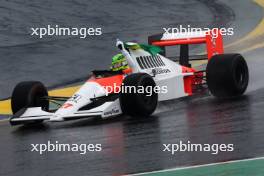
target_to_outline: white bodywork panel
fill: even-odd
[[[189,73],[187,74],[183,74],[182,71],[182,66],[181,66],[174,62],[168,59],[163,56],[158,54],[158,55],[164,63],[166,65],[158,67],[160,69],[166,71],[165,73],[157,74],[153,78],[156,83],[156,85],[161,87],[163,86],[167,86],[167,93],[161,93],[158,95],[159,101],[168,100],[186,96],[189,95],[185,93],[184,88],[184,79],[183,81],[184,76],[190,75]],[[136,50],[130,50],[130,54],[133,60],[136,60],[137,57],[144,56],[151,56],[151,54],[147,52],[142,49],[138,49]],[[139,65],[137,63],[137,68],[140,72],[144,72],[150,74],[148,75],[153,75],[153,69],[158,69],[156,68],[141,69]]]
[[[100,116],[104,118],[109,117],[109,115],[108,111],[111,111],[113,116],[114,115],[122,114],[120,106],[119,101],[120,100],[111,102],[106,102],[102,105],[98,107],[94,108],[90,110],[86,110],[80,111],[79,109],[93,102],[90,100],[93,98],[105,96],[107,92],[106,91],[101,85],[95,82],[86,82],[69,100],[64,103],[64,105],[55,112],[53,117],[49,120],[54,121],[61,121],[65,119],[63,118],[68,118],[82,116]],[[112,111],[115,111],[115,113],[113,112]]]

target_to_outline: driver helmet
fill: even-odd
[[[112,60],[112,64],[111,69],[113,71],[117,71],[124,70],[129,68],[128,64],[123,54],[120,53],[118,54],[114,56],[113,56]]]

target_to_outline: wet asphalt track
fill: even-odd
[[[0,122],[0,175],[93,175],[116,175],[164,169],[174,167],[209,163],[229,160],[255,157],[264,155],[263,120],[264,108],[263,57],[263,49],[258,49],[244,54],[247,59],[250,68],[251,80],[248,91],[245,96],[229,101],[219,101],[207,95],[166,102],[162,103],[153,117],[134,120],[127,117],[104,121],[96,120],[81,120],[62,123],[48,123],[34,127],[10,127],[7,122]],[[2,42],[0,50],[1,56],[1,98],[9,97],[11,88],[17,82],[27,79],[37,79],[42,81],[50,87],[81,79],[93,68],[104,68],[109,64],[111,55],[117,51],[112,47],[114,39],[118,37],[125,40],[134,39],[144,43],[147,35],[158,32],[165,25],[174,25],[187,23],[204,26],[234,26],[238,30],[234,37],[226,40],[231,42],[251,31],[262,18],[262,9],[250,1],[237,1],[226,3],[229,1],[200,1],[190,0],[185,2],[167,1],[162,3],[158,1],[132,2],[115,1],[106,3],[101,3],[90,1],[79,3],[73,1],[67,3],[51,1],[44,4],[21,1],[15,2],[4,1],[1,5],[0,20],[8,19],[3,25],[1,21],[1,39],[6,38],[6,42]],[[40,42],[23,35],[23,30],[31,25],[50,23],[50,21],[61,24],[70,25],[86,23],[105,25],[107,35],[102,36],[103,40],[93,39],[86,40],[68,39]],[[215,156],[205,152],[201,153],[178,153],[173,156],[167,153],[161,152],[163,143],[178,143],[180,140],[185,141],[189,140],[193,143],[234,143],[235,151],[231,153],[221,153]],[[76,153],[46,153],[42,155],[30,152],[30,143],[47,143],[48,140],[63,143],[102,143],[103,151],[99,153],[90,153],[83,155]],[[229,50],[239,52],[242,46],[235,46]],[[242,12],[249,9],[253,12],[249,15]]]

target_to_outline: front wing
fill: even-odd
[[[99,106],[92,109],[86,110],[80,110],[74,113],[63,116],[63,121],[66,120],[71,120],[83,118],[94,117],[100,117],[104,119],[122,114],[122,111],[120,105],[119,99],[117,99],[113,101],[106,102]],[[19,111],[10,118],[10,124],[13,125],[32,123],[44,121],[58,121],[56,117],[56,112],[53,113],[45,111],[42,110],[41,107],[31,107],[29,108],[24,108]]]

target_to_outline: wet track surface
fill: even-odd
[[[264,155],[263,123],[263,106],[264,90],[259,90],[250,93],[243,97],[230,101],[217,101],[213,98],[209,96],[190,98],[160,104],[159,111],[153,117],[135,120],[123,117],[119,119],[103,121],[93,120],[81,120],[72,122],[46,124],[34,127],[26,127],[10,128],[6,122],[0,123],[1,145],[0,155],[2,160],[1,167],[1,175],[115,175],[164,169],[178,166],[193,165],[224,161],[245,158],[251,158]],[[43,143],[47,143],[48,140],[61,143],[101,143],[104,151],[96,153],[88,153],[82,156],[77,152],[51,152],[40,155],[34,152],[30,152],[31,148],[30,144]],[[180,140],[187,142],[188,140],[194,143],[205,143],[214,144],[229,143],[234,144],[235,151],[230,153],[221,152],[217,155],[213,155],[208,152],[179,152],[174,155],[165,152],[161,152],[163,148],[162,144],[173,143],[179,143]]]
[[[82,120],[59,123],[47,123],[34,127],[10,127],[7,121],[0,122],[0,175],[116,175],[156,170],[231,160],[264,156],[263,119],[264,107],[263,54],[263,48],[243,53],[247,59],[249,66],[251,81],[246,95],[238,99],[228,100],[217,100],[208,95],[184,98],[179,100],[164,102],[160,104],[156,112],[152,117],[146,118],[131,119],[123,116],[113,120]],[[105,68],[109,64],[111,55],[116,52],[113,41],[118,37],[124,40],[136,40],[142,42],[146,41],[147,35],[160,32],[161,27],[186,23],[197,26],[235,26],[235,36],[227,40],[231,42],[251,31],[258,24],[262,17],[262,9],[251,1],[235,1],[227,3],[229,1],[199,1],[192,0],[185,2],[167,1],[163,3],[159,1],[147,1],[141,4],[116,1],[103,5],[95,1],[93,6],[72,1],[71,4],[51,1],[45,5],[35,4],[25,1],[21,4],[5,1],[1,6],[0,17],[14,19],[1,28],[8,31],[15,23],[22,29],[32,25],[49,23],[50,18],[54,22],[60,21],[63,25],[86,24],[87,20],[92,24],[105,25],[107,35],[89,40],[67,39],[41,42],[31,39],[19,34],[19,28],[7,34],[2,31],[0,36],[6,37],[8,42],[4,42],[0,47],[1,61],[1,98],[8,97],[15,83],[23,80],[34,79],[40,80],[52,87],[76,80],[83,79],[93,68]],[[195,143],[219,143],[233,143],[236,151],[229,153],[224,152],[214,156],[207,152],[179,152],[173,155],[162,151],[164,143],[179,143],[180,140]],[[30,152],[32,143],[47,143],[48,140],[63,143],[101,143],[104,151],[81,155],[77,152],[52,152],[41,154]],[[239,52],[245,49],[243,43],[226,49],[232,51]],[[250,9],[254,9],[251,15],[247,16],[241,12]],[[27,16],[18,18],[21,13],[29,13],[30,21]],[[15,17],[6,15],[10,9],[17,13],[12,13]],[[43,17],[34,16],[30,14],[41,13]],[[118,14],[121,10],[123,16]],[[62,64],[64,63],[77,63],[75,64]],[[90,9],[86,11],[87,5]],[[161,9],[166,7],[166,11]],[[55,79],[50,79],[51,75]],[[46,12],[50,9],[51,13]],[[17,9],[22,6],[21,10]],[[135,11],[133,7],[137,7]]]

